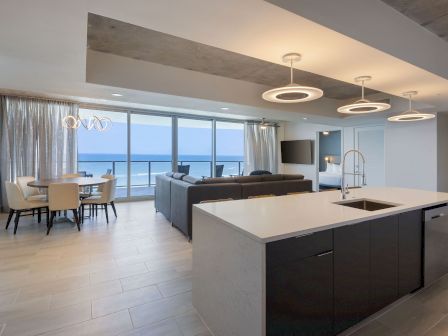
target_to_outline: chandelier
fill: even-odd
[[[435,117],[435,115],[430,113],[423,113],[413,109],[412,104],[412,97],[418,94],[418,92],[416,91],[407,91],[409,92],[405,92],[401,95],[408,98],[409,108],[405,111],[398,115],[395,115],[388,118],[389,121],[394,122],[407,122],[424,120],[431,119]]]
[[[321,89],[313,87],[305,86],[294,83],[294,76],[293,63],[301,61],[301,55],[297,53],[289,53],[283,56],[283,60],[285,63],[289,63],[290,69],[290,84],[280,87],[271,89],[266,91],[262,94],[262,98],[265,100],[276,103],[297,103],[311,101],[319,98],[323,96],[323,92]]]
[[[101,116],[96,116],[96,115],[81,119],[79,115],[75,116],[69,115],[63,118],[62,123],[62,127],[69,129],[77,129],[82,126],[87,130],[91,130],[94,129],[100,132],[106,131],[112,126],[112,122],[110,118],[105,117]]]
[[[353,114],[362,114],[378,112],[384,111],[391,108],[390,104],[378,102],[372,102],[365,98],[364,94],[364,90],[365,82],[370,80],[373,78],[370,76],[362,76],[354,78],[356,83],[361,83],[362,90],[361,93],[361,97],[362,98],[351,104],[342,106],[337,109],[338,113]]]

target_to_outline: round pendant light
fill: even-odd
[[[416,91],[410,91],[402,94],[404,96],[408,98],[409,102],[409,109],[401,114],[389,117],[388,120],[392,122],[408,122],[426,120],[431,119],[435,117],[435,115],[430,113],[422,113],[412,108],[412,97],[418,94],[418,92]]]
[[[362,89],[362,95],[361,99],[351,104],[342,106],[337,109],[338,113],[351,114],[362,114],[378,112],[384,111],[390,108],[391,106],[390,104],[378,102],[372,102],[364,98],[364,85],[366,81],[371,80],[371,76],[361,76],[355,78],[355,83],[361,83]]]
[[[297,53],[288,53],[282,57],[284,62],[290,64],[290,84],[282,87],[272,89],[267,91],[262,94],[262,98],[268,101],[278,103],[297,103],[311,101],[319,98],[323,96],[323,92],[321,89],[312,87],[304,86],[294,83],[293,76],[293,63],[301,61],[301,55]]]

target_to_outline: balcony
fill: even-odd
[[[88,160],[78,160],[78,171],[85,171],[95,177],[99,177],[105,174],[109,169],[117,178],[117,184],[116,197],[121,198],[150,196],[154,196],[155,176],[161,174],[172,171],[172,161],[152,161],[136,160],[130,161],[130,187],[128,196],[128,166],[126,160],[114,160],[108,161],[100,160],[96,161]],[[190,175],[199,178],[211,176],[212,168],[212,160],[184,160],[177,163],[180,165],[190,165]],[[215,165],[224,165],[223,176],[243,175],[244,161],[240,161],[218,160]]]

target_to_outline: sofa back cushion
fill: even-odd
[[[274,174],[272,175],[262,175],[261,177],[263,182],[280,181],[284,179],[282,174]]]
[[[283,174],[282,177],[283,175],[283,180],[302,180],[304,179],[304,175],[300,174]]]
[[[174,173],[172,177],[175,179],[179,180],[183,180],[181,179],[187,174],[181,173]]]
[[[234,178],[234,181],[237,183],[246,183],[261,182],[262,180],[262,176],[238,176]]]
[[[235,179],[232,177],[216,177],[214,178],[206,178],[201,181],[201,184],[214,184],[231,183],[235,183]]]

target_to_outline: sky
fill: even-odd
[[[111,128],[104,132],[99,132],[95,130],[88,131],[81,126],[78,130],[78,152],[84,154],[94,154],[98,153],[111,154],[127,154],[127,128],[126,123],[114,121]],[[171,154],[171,127],[166,125],[131,124],[131,154],[144,154],[167,155]],[[179,155],[211,155],[211,129],[202,127],[190,127],[191,123],[185,125],[189,127],[182,127],[180,122],[178,136],[179,139],[178,144]],[[217,155],[232,156],[244,156],[244,130],[235,128],[229,129],[217,128]]]

